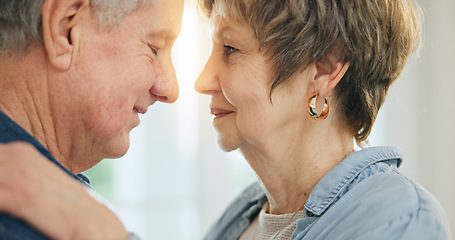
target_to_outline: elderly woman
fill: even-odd
[[[211,20],[213,27],[213,46],[212,53],[195,86],[198,92],[212,96],[210,111],[214,115],[213,124],[219,134],[219,144],[225,152],[239,149],[258,177],[259,182],[250,186],[235,200],[209,232],[205,239],[450,239],[446,216],[437,200],[417,183],[400,174],[398,169],[404,158],[396,147],[373,147],[355,151],[354,140],[359,146],[364,147],[380,107],[384,101],[388,88],[400,74],[408,58],[417,49],[420,39],[420,22],[419,9],[414,0],[364,0],[336,1],[284,0],[280,1],[260,0],[204,0],[200,4]]]
[[[418,184],[402,175],[397,170],[404,158],[396,147],[375,147],[354,151],[353,140],[360,146],[364,146],[389,87],[400,74],[409,56],[418,46],[420,39],[420,25],[419,8],[413,0],[371,0],[329,1],[291,0],[282,1],[206,0],[201,3],[213,25],[213,51],[196,84],[196,91],[213,97],[209,108],[214,116],[213,123],[219,135],[219,145],[226,151],[239,149],[259,178],[259,182],[250,186],[233,202],[207,235],[206,239],[449,239],[449,233],[445,215],[436,199]]]

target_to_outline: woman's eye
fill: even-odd
[[[228,56],[233,53],[237,51],[238,49],[235,48],[228,45],[225,45],[224,48],[225,48],[225,52],[226,56]]]

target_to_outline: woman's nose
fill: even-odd
[[[203,70],[200,74],[195,83],[195,90],[199,93],[203,94],[212,95],[217,92],[221,91],[219,81],[219,76],[217,72],[218,71],[220,66],[216,66],[216,62],[214,60],[212,56],[208,59],[208,60]]]

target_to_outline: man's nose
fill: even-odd
[[[157,100],[166,103],[174,103],[178,99],[179,93],[179,88],[177,79],[175,71],[173,64],[170,59],[167,63],[162,65],[159,71],[158,76],[158,80],[150,90],[150,93],[157,96]]]

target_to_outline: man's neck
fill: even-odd
[[[8,55],[0,58],[0,110],[2,111],[39,141],[45,147],[60,161],[63,159],[57,146],[57,139],[51,112],[48,94],[45,54],[41,49],[37,48],[28,51],[22,56],[16,56]],[[60,162],[64,165],[64,162]]]

